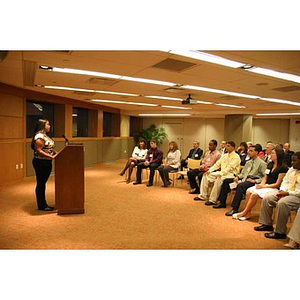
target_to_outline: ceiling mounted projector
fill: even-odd
[[[191,105],[199,103],[197,102],[198,101],[191,98],[191,94],[188,94],[188,97],[184,100],[182,100],[182,104],[185,105]]]

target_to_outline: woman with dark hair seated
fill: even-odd
[[[124,168],[120,174],[118,175],[123,176],[128,168],[129,168],[129,172],[128,177],[126,181],[127,184],[129,184],[131,180],[131,175],[134,167],[139,163],[145,161],[145,160],[147,153],[146,144],[145,140],[140,140],[138,146],[135,146],[134,151],[133,149],[132,155],[128,160]]]
[[[158,168],[161,178],[163,182],[163,186],[166,187],[170,185],[169,172],[176,171],[179,169],[181,163],[180,159],[181,157],[181,153],[176,142],[172,141],[169,144],[169,149],[166,157],[164,163],[160,166]]]
[[[283,163],[284,157],[284,151],[281,149],[273,149],[271,153],[271,162],[269,163],[265,172],[265,175],[261,183],[251,187],[247,190],[246,195],[246,207],[242,212],[233,214],[232,216],[234,219],[238,219],[242,221],[251,218],[251,212],[252,208],[256,205],[258,199],[263,197],[268,194],[273,193],[277,193],[282,181],[288,170],[288,167]]]
[[[241,161],[240,165],[243,166],[245,165],[246,161],[250,159],[250,157],[247,157],[248,146],[246,142],[241,142],[239,147],[237,151],[238,155],[239,154]]]

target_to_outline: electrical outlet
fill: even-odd
[[[17,171],[19,169],[19,165],[17,163],[15,167],[16,169]]]
[[[21,162],[20,167],[20,169],[23,169],[23,164]]]

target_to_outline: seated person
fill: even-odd
[[[221,156],[221,158],[206,172],[203,175],[200,187],[200,194],[193,199],[196,200],[208,201],[204,204],[209,205],[216,204],[221,188],[223,182],[225,178],[233,178],[239,173],[240,165],[240,159],[239,155],[235,151],[235,143],[232,141],[228,141],[226,147],[227,153]],[[208,182],[214,182],[210,195],[208,200]]]
[[[140,140],[138,146],[134,146],[136,147],[134,148],[131,156],[128,160],[124,167],[124,168],[119,175],[122,176],[123,176],[128,168],[129,168],[129,172],[128,177],[126,183],[129,184],[131,180],[131,175],[134,167],[139,163],[143,161],[145,161],[146,155],[148,150],[146,148],[146,144],[145,140]]]
[[[265,149],[265,153],[264,158],[261,158],[268,164],[271,160],[271,152],[274,148],[275,150],[276,145],[273,143],[272,142],[268,142]]]
[[[223,182],[220,193],[218,199],[219,203],[213,206],[213,208],[226,208],[226,201],[228,193],[231,191],[230,185],[234,182],[237,184],[236,188],[236,192],[233,200],[231,206],[232,206],[232,210],[225,214],[229,216],[236,212],[241,202],[246,191],[249,187],[253,186],[257,183],[260,183],[264,176],[266,168],[266,163],[258,157],[259,148],[256,146],[250,146],[248,152],[249,156],[252,160],[248,161],[242,170],[242,172],[233,178],[226,178]]]
[[[243,166],[244,166],[247,160],[249,160],[249,157],[247,157],[248,146],[247,145],[245,142],[241,142],[239,148],[237,149],[237,153],[239,154],[241,161],[240,165]]]
[[[209,149],[205,154],[203,159],[198,169],[193,169],[188,171],[187,174],[191,190],[189,193],[192,194],[199,194],[200,190],[199,186],[201,184],[202,176],[221,156],[220,152],[216,149],[217,145],[217,141],[212,139],[209,143]],[[197,177],[198,177],[199,185],[197,183],[196,178]]]
[[[279,191],[276,193],[272,193],[268,194],[263,197],[261,207],[259,219],[260,226],[253,227],[255,231],[273,231],[269,233],[265,233],[265,238],[282,239],[286,239],[287,225],[288,220],[291,210],[295,210],[299,209],[300,205],[300,152],[295,152],[292,157],[292,167],[288,171],[284,177]],[[276,208],[277,212],[274,220],[276,225],[275,231],[272,224],[273,222],[272,217],[274,208]]]
[[[154,174],[156,169],[161,165],[163,156],[163,151],[158,148],[155,140],[151,140],[150,143],[150,148],[147,152],[146,159],[145,157],[145,162],[138,163],[137,167],[136,182],[133,183],[134,185],[141,184],[142,180],[142,169],[145,168],[150,168],[150,172],[149,181],[147,185],[149,187],[153,185]]]
[[[217,150],[222,154],[220,155],[223,155],[227,153],[226,146],[226,141],[221,141],[220,146],[221,147]]]
[[[181,164],[180,169],[181,171],[184,170],[182,169],[187,167],[188,158],[194,159],[196,160],[200,160],[202,156],[203,152],[204,151],[200,148],[199,147],[200,144],[199,141],[194,141],[193,143],[193,147],[189,152],[188,156],[184,159],[181,160]],[[177,178],[178,179],[184,179],[184,176],[182,175]]]
[[[284,155],[284,151],[281,149],[273,149],[271,153],[271,163],[269,163],[266,170],[265,175],[260,184],[257,184],[248,189],[246,195],[246,207],[242,212],[233,214],[232,217],[243,221],[249,219],[251,215],[251,210],[256,204],[258,199],[261,198],[270,193],[276,194],[282,182],[283,178],[286,174],[289,168],[283,163]],[[232,206],[237,213],[238,207],[233,200]]]
[[[259,158],[263,159],[265,155],[264,150],[263,152],[261,144],[260,145],[259,143],[255,145],[257,146],[259,150],[259,155],[258,153]]]
[[[298,209],[296,217],[292,225],[292,227],[288,234],[289,239],[290,237],[289,243],[283,245],[286,247],[293,249],[299,249],[300,247],[300,209]]]
[[[285,153],[285,159],[284,157],[285,164],[289,167],[291,167],[291,158],[294,153],[295,152],[290,150],[290,145],[289,143],[285,143],[283,146],[283,149]]]
[[[179,171],[178,170],[180,166],[180,161],[181,153],[176,142],[172,141],[169,144],[169,149],[164,163],[160,166],[158,168],[161,178],[163,182],[163,186],[166,187],[170,185],[169,172]]]

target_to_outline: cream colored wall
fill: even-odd
[[[193,140],[198,140],[200,143],[200,147],[204,150],[208,148],[208,144],[211,139],[216,139],[219,143],[223,140],[224,126],[224,119],[191,119],[155,118],[144,118],[143,121],[143,127],[144,129],[148,127],[152,124],[154,124],[158,127],[165,127],[167,135],[168,133],[168,128],[172,127],[172,123],[182,123],[183,141],[181,148],[181,153],[184,158],[192,147]],[[164,143],[161,147],[164,151],[167,147],[166,143]],[[171,135],[174,135],[173,131]],[[177,135],[180,136],[180,133]]]
[[[120,136],[123,137],[129,137],[130,133],[130,116],[125,115],[121,115],[120,122]]]
[[[192,118],[188,119],[156,118],[145,118],[143,121],[143,129],[147,128],[149,125],[154,124],[157,126],[166,128],[166,133],[168,134],[167,128],[173,123],[178,123],[182,122],[183,130],[183,145],[180,150],[181,150],[183,156],[186,156],[191,148],[193,140],[198,140],[200,143],[200,147],[204,150],[208,148],[208,144],[211,139],[216,139],[219,145],[224,138],[224,133],[225,119],[198,119]],[[291,149],[294,151],[300,150],[300,123],[296,125],[297,119],[292,120],[284,119],[253,119],[252,122],[253,125],[252,130],[253,138],[252,142],[261,144],[263,148],[268,140],[271,140],[275,143],[291,142]],[[238,145],[243,141],[235,140],[233,141]],[[162,148],[166,148],[166,145],[162,145]]]
[[[256,143],[260,143],[264,149],[265,146],[267,141],[270,140],[276,144],[277,143],[282,143],[289,142],[289,133],[290,121],[287,119],[253,119],[253,142]]]
[[[294,118],[290,120],[290,141],[291,150],[296,151],[294,152],[300,151],[300,118],[296,119],[297,118]]]

